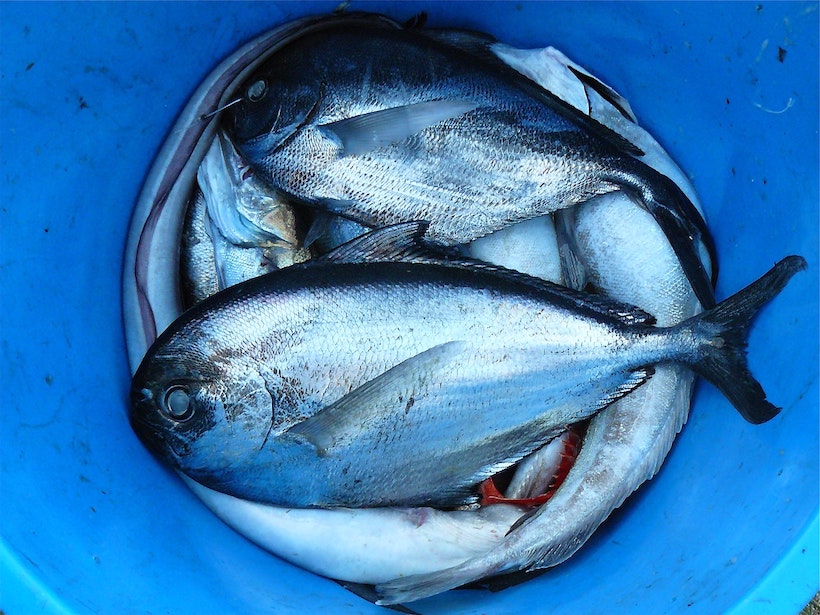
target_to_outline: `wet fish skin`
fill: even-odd
[[[694,376],[691,371],[680,365],[659,365],[647,383],[592,417],[579,454],[567,477],[551,499],[510,531],[503,541],[480,555],[474,556],[449,569],[413,578],[411,591],[398,579],[386,585],[393,591],[400,586],[403,600],[414,600],[442,590],[446,586],[460,586],[480,578],[521,570],[535,570],[560,564],[576,552],[616,507],[637,488],[656,473],[687,417]],[[649,215],[637,205],[619,202],[623,195],[614,194],[598,197],[574,210],[559,213],[561,233],[571,232],[573,248],[584,267],[583,281],[608,295],[637,305],[656,316],[659,325],[670,326],[701,311],[697,301],[667,241]],[[521,490],[514,478],[505,495],[512,498],[531,495]],[[522,463],[516,474],[525,473],[522,482],[532,478],[526,474],[529,464]],[[635,235],[642,237],[640,242],[633,241]],[[531,464],[540,460],[530,456]]]
[[[503,504],[469,510],[443,511],[431,508],[372,508],[300,509],[276,507],[239,499],[207,489],[183,475],[183,479],[197,495],[206,500],[213,511],[229,525],[259,545],[301,567],[334,579],[373,584],[386,581],[399,575],[427,572],[458,563],[466,557],[480,554],[501,541],[509,527],[526,511],[520,507]]]
[[[220,290],[240,282],[310,258],[310,252],[302,243],[306,226],[300,223],[298,210],[258,177],[241,158],[224,134],[217,132],[197,172],[197,185],[190,200],[183,225],[180,258],[182,296],[185,307],[189,307]]]
[[[545,443],[566,425],[584,419],[646,381],[654,363],[681,362],[692,365],[718,386],[750,421],[766,420],[777,413],[745,366],[742,347],[747,319],[805,263],[793,256],[752,286],[702,317],[667,330],[650,326],[647,314],[507,271],[412,262],[327,263],[292,267],[229,289],[189,311],[161,336],[135,375],[132,391],[132,424],[155,452],[204,485],[239,497],[289,506],[458,505],[470,499],[474,485]],[[724,341],[718,349],[712,342],[715,335]]]
[[[556,378],[557,387],[542,386],[542,374],[533,372],[533,356],[539,354],[530,317],[544,307],[540,301],[523,308],[520,296],[496,297],[504,288],[485,289],[488,275],[438,266],[382,263],[361,265],[295,266],[234,287],[195,307],[160,338],[134,378],[132,422],[138,433],[152,432],[147,444],[193,479],[218,490],[249,499],[290,506],[458,505],[472,498],[471,486],[545,442],[561,427],[593,412],[644,379],[643,369],[601,377],[592,388],[583,370],[597,368],[565,361],[552,372],[572,371],[574,377]],[[195,414],[175,423],[168,408],[171,392],[184,387]],[[328,415],[331,407],[350,419],[309,430],[306,419]],[[453,433],[461,434],[463,449],[453,450],[448,441]],[[428,460],[408,471],[406,463],[416,455]],[[361,411],[372,425],[364,431],[355,420]],[[508,410],[503,414],[487,412],[492,405],[502,403]],[[525,285],[512,281],[505,286],[531,292]],[[510,327],[516,309],[523,322]],[[382,386],[366,390],[378,377]],[[506,339],[511,328],[518,339]],[[585,331],[592,321],[578,324]],[[349,399],[352,408],[340,408]]]
[[[209,224],[206,201],[203,193],[197,186],[186,207],[180,242],[179,275],[182,306],[187,309],[220,290],[216,270],[213,240],[208,231]]]
[[[509,533],[502,543],[442,573],[454,585],[463,585],[475,579],[504,571],[541,569],[559,564],[581,547],[608,515],[645,481],[657,472],[688,415],[694,374],[680,365],[658,365],[652,378],[639,389],[617,401],[590,419],[580,454],[556,494]],[[659,326],[672,326],[702,310],[667,239],[649,214],[622,193],[599,196],[580,206],[555,213],[562,238],[560,248],[569,279],[579,288],[589,285],[605,295],[637,306],[654,315]],[[630,139],[647,153],[643,159],[675,181],[697,207],[698,200],[691,183],[651,136],[639,127],[627,103],[614,106],[622,98],[601,83],[592,88],[571,76],[584,71],[555,49],[518,51],[495,43],[493,50],[535,81]],[[548,480],[551,474],[541,467],[542,457],[551,464],[548,446],[522,461],[505,493],[508,498],[528,497],[544,491],[530,486]],[[710,270],[707,245],[701,251],[705,269]],[[414,584],[426,593],[432,590],[417,576]]]
[[[640,150],[619,135],[553,96],[499,60],[492,60],[382,22],[347,27],[337,20],[321,32],[309,34],[285,47],[248,80],[245,99],[226,112],[226,129],[242,154],[277,188],[303,202],[376,228],[414,219],[430,222],[429,239],[446,245],[463,244],[520,221],[583,202],[596,195],[622,190],[639,197],[672,237],[683,234],[674,247],[705,305],[713,305],[711,285],[693,249],[692,240],[707,232],[699,214],[675,184],[634,157]]]

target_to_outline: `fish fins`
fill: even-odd
[[[600,296],[575,290],[519,272],[460,255],[454,251],[426,242],[424,238],[428,223],[420,221],[401,223],[378,229],[354,239],[312,262],[316,264],[325,263],[356,263],[392,261],[414,263],[424,263],[479,270],[500,276],[511,278],[553,295],[555,300],[568,302],[575,306],[591,309],[599,313],[618,320],[625,324],[654,324],[655,317],[637,307]]]
[[[706,312],[686,321],[678,327],[692,331],[701,337],[705,333],[710,336],[701,346],[702,356],[692,363],[692,368],[718,388],[729,400],[746,420],[754,424],[766,423],[782,410],[769,402],[761,385],[750,372],[746,359],[747,336],[752,321],[762,307],[784,288],[793,275],[807,267],[806,260],[799,256],[787,256],[759,279]]]
[[[597,93],[626,119],[634,123],[637,123],[635,116],[627,100],[612,88],[593,76],[568,64],[567,67],[585,87],[589,88]]]
[[[366,154],[375,149],[403,141],[426,128],[471,111],[477,107],[477,103],[469,101],[447,100],[422,102],[375,111],[318,126],[326,134],[330,134],[340,141],[345,155],[357,156]]]
[[[670,243],[701,305],[707,310],[715,306],[714,287],[718,272],[718,260],[713,239],[701,214],[681,189],[668,177],[636,159],[622,158],[623,172],[609,178],[613,183],[638,200],[654,218]],[[712,270],[711,277],[701,259],[701,243],[707,249]]]
[[[497,42],[496,38],[488,34],[476,31],[465,29],[426,29],[419,32],[423,35],[439,43],[456,48],[473,55],[492,57],[491,45]]]
[[[495,563],[490,571],[485,570],[480,557],[470,559],[458,565],[434,572],[410,575],[375,585],[375,591],[378,597],[375,603],[380,606],[387,606],[414,601],[439,594],[475,581],[479,579],[493,577],[507,572],[502,563]],[[481,571],[473,570],[474,566]]]
[[[581,252],[578,248],[572,229],[573,223],[574,209],[566,209],[553,212],[562,276],[567,287],[578,290],[584,289],[589,282],[588,268],[579,255]]]
[[[332,214],[327,211],[317,210],[302,242],[305,247],[314,247],[321,254],[326,254],[347,242],[370,231],[370,228],[352,220]]]
[[[413,262],[439,262],[445,255],[422,240],[429,226],[428,222],[414,221],[393,225],[367,233],[344,244],[322,257],[324,262],[345,263],[381,262],[388,261]]]
[[[338,584],[347,590],[370,603],[375,604],[378,596],[372,585],[365,584],[346,581],[336,580]],[[416,611],[412,610],[402,605],[388,605],[385,607],[394,611],[410,615],[421,615]]]
[[[684,222],[665,207],[650,207],[649,210],[665,234],[673,250],[676,254],[698,300],[705,309],[709,309],[715,306],[714,281],[706,270],[700,257],[698,246],[698,239]],[[710,249],[713,264],[717,262],[714,254]],[[715,264],[714,270],[718,269]]]
[[[468,584],[461,587],[461,589],[485,589],[493,593],[496,593],[514,587],[546,573],[546,569],[538,570],[525,570],[512,572],[483,579]]]
[[[291,427],[286,433],[302,437],[316,448],[320,456],[328,456],[335,450],[361,439],[362,435],[371,430],[378,430],[385,419],[407,411],[413,404],[416,396],[424,395],[429,384],[437,382],[441,371],[449,369],[452,362],[464,349],[466,343],[459,341],[452,341],[428,349],[402,362],[362,385],[307,419]]]

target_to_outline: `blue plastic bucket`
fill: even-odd
[[[5,613],[225,613],[380,612],[339,586],[268,555],[222,524],[175,477],[152,458],[132,434],[126,418],[126,393],[129,383],[121,315],[122,256],[132,208],[153,158],[187,98],[213,66],[243,41],[268,28],[306,14],[332,11],[336,3],[0,4],[0,138],[2,173],[0,188],[0,375],[5,402],[0,410],[0,606]],[[699,192],[722,259],[718,298],[740,289],[787,253],[803,254],[810,265],[759,318],[751,338],[750,364],[783,414],[763,426],[750,426],[707,384],[698,388],[690,420],[659,475],[631,498],[570,561],[536,579],[502,592],[458,590],[413,605],[420,613],[623,613],[796,613],[818,587],[818,3],[633,4],[617,3],[371,3],[350,7],[384,12],[400,20],[426,9],[431,25],[473,27],[520,47],[555,46],[625,94],[640,120],[691,176]]]

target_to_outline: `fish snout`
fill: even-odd
[[[178,465],[178,455],[169,439],[168,426],[159,413],[152,391],[146,388],[136,386],[131,389],[130,400],[129,420],[133,430],[143,444],[156,456],[162,460],[174,466]]]

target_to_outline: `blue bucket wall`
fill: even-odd
[[[0,3],[0,138],[2,174],[0,189],[0,376],[5,402],[0,413],[0,608],[7,613],[198,613],[202,612],[285,613],[328,608],[335,612],[380,612],[331,582],[295,568],[256,548],[222,524],[142,448],[126,422],[127,369],[120,306],[122,255],[132,207],[152,160],[186,98],[217,61],[250,36],[302,14],[332,11],[336,3],[231,4],[18,4]],[[785,407],[781,415],[763,427],[746,424],[711,386],[699,386],[690,420],[659,476],[628,501],[572,560],[537,579],[497,594],[459,590],[414,605],[422,613],[586,613],[591,612],[796,613],[818,587],[818,3],[639,4],[523,3],[374,3],[351,7],[385,12],[401,20],[427,9],[432,25],[464,26],[492,32],[503,41],[523,47],[554,45],[625,94],[642,122],[691,176],[701,196],[721,257],[720,299],[753,280],[785,254],[803,254],[810,265],[759,318],[751,339],[750,360],[773,401]]]

